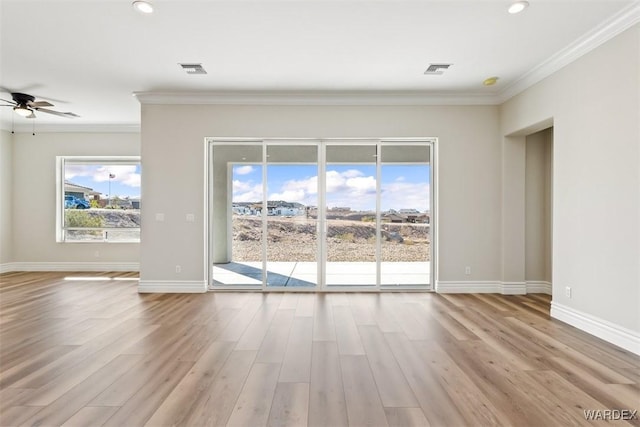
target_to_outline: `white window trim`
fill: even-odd
[[[104,165],[122,165],[141,164],[141,156],[56,156],[56,242],[61,243],[76,244],[89,243],[140,243],[139,239],[135,240],[112,242],[107,240],[85,241],[71,241],[65,240],[65,229],[64,225],[65,211],[64,205],[65,183],[64,171],[66,163],[74,163]]]

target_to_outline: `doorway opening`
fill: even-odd
[[[309,291],[382,290],[432,290],[435,274],[435,145],[435,138],[403,140],[337,140],[333,139],[257,140],[212,139],[207,139],[209,180],[208,200],[209,224],[209,289],[233,289]]]

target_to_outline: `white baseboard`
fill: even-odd
[[[613,344],[640,356],[640,333],[625,328],[594,316],[557,303],[553,301],[551,303],[551,317],[561,321]]]
[[[139,271],[139,263],[135,262],[14,262],[0,265],[0,273],[23,271],[28,272],[35,271],[42,272],[49,271],[53,272],[62,271],[90,271],[94,272],[107,271]]]
[[[527,285],[523,282],[510,282],[488,281],[438,281],[435,288],[437,293],[495,293],[507,295],[522,295],[527,293]]]
[[[207,280],[199,281],[176,281],[154,280],[139,280],[138,293],[203,293],[207,292]]]
[[[525,295],[527,292],[526,282],[502,282],[502,289],[501,293],[505,295]]]
[[[437,281],[435,289],[437,293],[502,293],[502,282],[486,281]]]
[[[545,281],[526,281],[526,294],[533,293],[540,293],[545,294],[552,295],[552,283]]]
[[[16,271],[13,264],[15,263],[3,263],[1,264],[0,265],[0,274],[5,273]]]

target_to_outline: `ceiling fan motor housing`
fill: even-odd
[[[18,105],[26,107],[28,103],[28,102],[32,102],[35,101],[35,97],[27,94],[21,93],[12,93],[12,98]]]

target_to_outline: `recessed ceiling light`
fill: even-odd
[[[512,3],[508,10],[509,14],[516,14],[523,11],[525,9],[529,6],[529,2],[525,0],[520,0],[522,1],[516,1]]]
[[[137,0],[132,3],[133,8],[142,13],[149,14],[153,12],[153,6],[150,2],[142,0]]]
[[[491,86],[496,84],[499,78],[494,76],[495,77],[490,77],[484,80],[483,83],[484,86]]]

